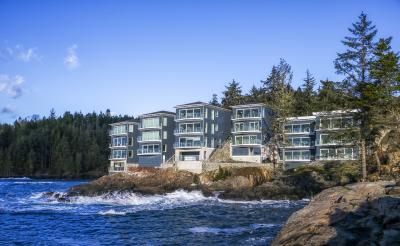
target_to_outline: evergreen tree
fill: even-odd
[[[210,104],[216,106],[220,106],[220,105],[217,94],[213,94],[212,97],[212,98],[209,103]]]
[[[262,89],[263,88],[258,88],[254,85],[253,85],[249,92],[245,97],[246,104],[247,103],[260,103],[264,102],[264,93]]]
[[[371,114],[372,113],[369,102],[369,97],[372,96],[371,91],[372,87],[370,73],[374,55],[375,45],[374,39],[377,33],[375,26],[367,18],[367,14],[361,13],[359,20],[348,29],[352,35],[344,38],[343,44],[348,48],[345,52],[339,54],[335,61],[335,67],[338,74],[343,74],[346,78],[343,84],[347,87],[352,96],[353,105],[357,108],[358,111],[355,118],[359,121],[360,125],[359,145],[361,154],[362,172],[363,180],[365,180],[367,175],[366,162],[366,149],[367,140],[371,132],[372,119]]]
[[[238,105],[244,103],[244,97],[242,94],[242,92],[240,84],[234,80],[232,80],[232,81],[227,87],[226,85],[226,89],[223,93],[223,96],[221,100],[221,103],[224,108],[228,108],[231,106]]]

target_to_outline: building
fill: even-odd
[[[139,135],[137,139],[138,144],[137,153],[139,166],[148,167],[159,167],[163,163],[170,159],[174,154],[174,133],[175,121],[174,123],[175,113],[167,111],[159,111],[150,113],[139,116],[140,121],[139,130]]]
[[[285,163],[284,169],[296,168],[301,165],[309,163],[313,161],[322,161],[335,160],[339,161],[348,160],[355,160],[359,159],[358,147],[355,145],[354,141],[346,140],[349,137],[344,137],[352,130],[357,130],[357,125],[353,118],[355,111],[338,111],[314,112],[312,116],[297,117],[287,118],[284,124],[285,144],[279,148],[280,161]]]
[[[138,147],[137,136],[138,138],[138,127],[139,125],[137,121],[125,121],[116,123],[110,125],[111,128],[109,132],[110,139],[111,141],[109,145],[110,149],[110,154],[109,158],[110,162],[109,173],[117,172],[123,172],[128,170],[128,167],[132,166],[133,167],[138,165],[138,157],[136,151]]]
[[[232,125],[231,134],[232,138],[231,149],[231,158],[234,160],[239,161],[261,163],[267,156],[265,145],[268,140],[266,136],[266,132],[270,121],[271,111],[263,104],[248,104],[246,105],[237,105],[232,107]]]
[[[224,143],[229,138],[231,125],[230,123],[231,111],[220,107],[215,106],[202,102],[195,102],[176,106],[175,133],[175,159],[178,169],[189,170],[195,172],[201,172],[202,168],[202,163],[208,159],[213,151]]]
[[[285,146],[280,146],[281,154],[280,152],[281,160],[285,159],[285,166],[284,168],[288,169],[297,167],[306,163],[310,163],[311,161],[315,160],[315,124],[316,116],[304,116],[302,117],[295,117],[287,118],[284,124],[285,142]]]
[[[344,130],[348,131],[358,129],[356,122],[353,117],[354,111],[341,111],[319,112],[313,113],[316,118],[316,125],[315,129],[316,139],[316,160],[355,160],[359,159],[358,147],[354,145],[354,141],[349,140],[348,136],[341,136]]]

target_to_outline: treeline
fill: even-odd
[[[236,104],[249,103],[264,103],[274,110],[276,114],[276,119],[283,119],[290,116],[300,116],[309,115],[314,111],[346,110],[356,109],[355,118],[359,125],[359,131],[348,132],[349,137],[359,146],[362,166],[362,176],[366,179],[367,167],[380,171],[381,159],[379,155],[382,148],[380,142],[384,134],[393,131],[400,131],[400,74],[399,53],[391,48],[392,37],[377,37],[378,31],[375,25],[368,19],[366,14],[362,13],[349,29],[350,35],[343,38],[344,52],[337,53],[337,57],[333,62],[337,74],[342,75],[343,79],[339,81],[332,81],[328,80],[320,81],[319,90],[315,90],[316,82],[310,72],[306,71],[305,77],[301,87],[294,89],[292,85],[293,73],[290,65],[282,58],[278,65],[273,66],[266,79],[261,81],[260,85],[252,87],[248,93],[243,93],[240,84],[235,81],[230,82],[222,93],[221,100],[214,94],[211,101],[212,104],[228,107]],[[275,121],[273,125],[273,135],[271,139],[277,146],[282,140],[282,127],[279,127],[279,122]]]
[[[109,153],[109,138],[108,134],[109,124],[130,118],[126,116],[110,116],[109,110],[104,113],[92,113],[84,115],[81,113],[73,113],[67,112],[57,118],[53,109],[49,117],[41,119],[20,119],[15,121],[13,125],[7,124],[0,125],[0,176],[6,177],[13,176],[27,176],[44,177],[67,178],[87,178],[100,176],[106,174],[109,163],[108,159]]]

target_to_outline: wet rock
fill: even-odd
[[[373,183],[358,183],[345,186],[334,187],[323,191],[312,200],[309,205],[293,214],[288,220],[283,228],[273,243],[273,245],[398,245],[400,241],[400,197],[397,195],[389,195],[388,192],[395,183],[393,182],[377,182]]]

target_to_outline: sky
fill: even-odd
[[[197,101],[209,102],[213,93],[221,94],[227,84],[234,79],[240,83],[245,93],[254,85],[260,86],[260,80],[265,79],[274,64],[282,57],[293,67],[293,87],[301,85],[307,69],[319,80],[328,79],[337,80],[341,78],[335,73],[333,62],[338,52],[345,50],[341,40],[349,34],[347,30],[363,10],[378,28],[378,37],[393,37],[392,48],[400,52],[400,0],[386,0],[288,1],[262,1],[208,0],[164,1],[160,0],[132,1],[115,0],[111,1],[11,0],[0,0],[0,123],[10,123],[19,117],[25,118],[33,115],[48,116],[52,107],[59,116],[66,111],[88,113],[109,110],[114,114],[137,116],[144,113],[160,110],[174,110],[175,105]]]

